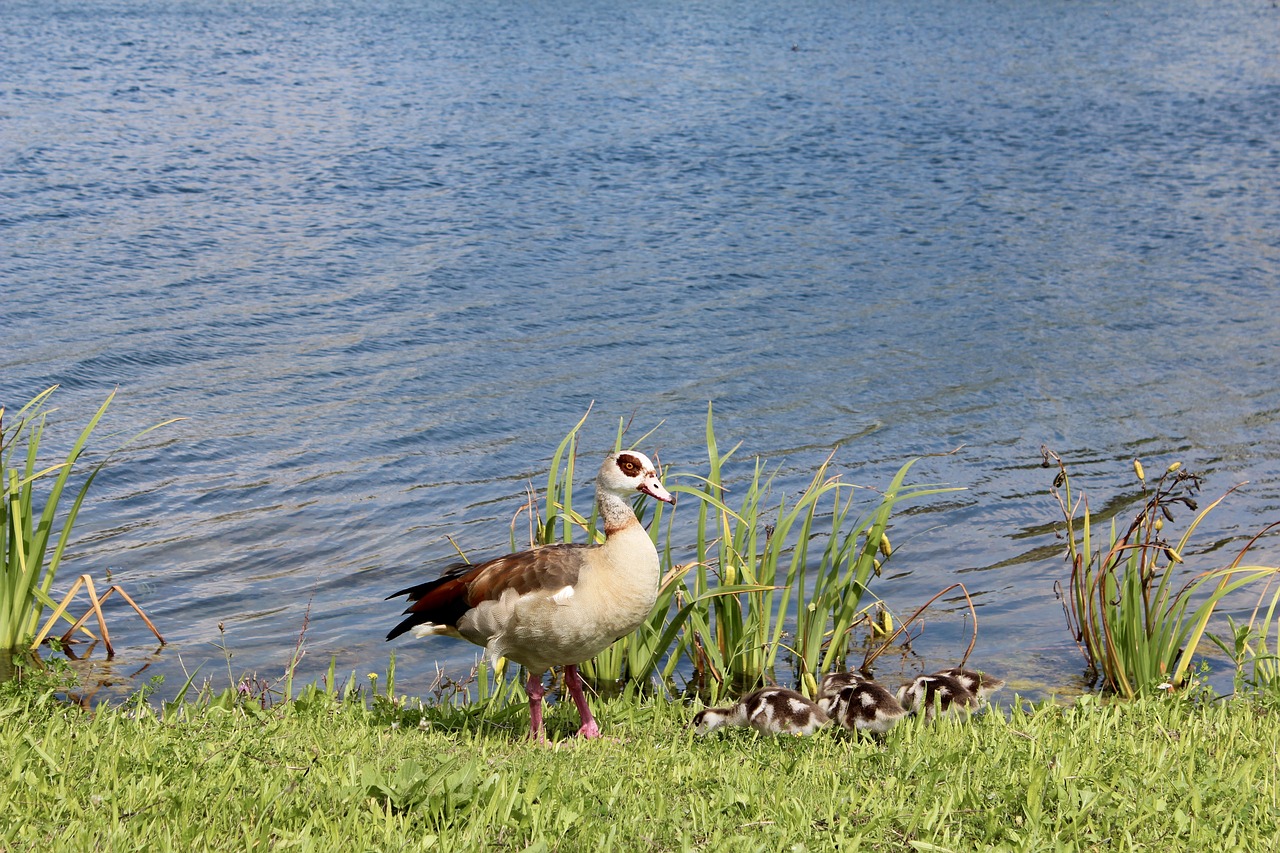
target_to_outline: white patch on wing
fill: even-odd
[[[552,601],[560,605],[567,604],[569,599],[574,595],[574,587],[567,585],[551,596]]]

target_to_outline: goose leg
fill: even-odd
[[[579,736],[588,739],[600,737],[600,730],[591,713],[583,688],[583,684],[576,665],[566,665],[565,670],[565,683],[578,710],[582,724],[578,732]]]
[[[542,673],[530,673],[526,685],[526,691],[529,699],[530,719],[530,733],[533,740],[541,742],[545,742],[545,736],[543,732],[543,699],[545,691],[542,681]]]

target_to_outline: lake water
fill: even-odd
[[[126,692],[157,673],[174,689],[195,669],[219,687],[246,670],[278,677],[305,626],[304,680],[318,678],[335,655],[339,673],[383,671],[394,647],[401,690],[424,691],[437,666],[465,675],[477,650],[454,640],[383,642],[401,607],[383,596],[433,572],[460,545],[477,556],[503,551],[529,481],[539,485],[558,440],[594,404],[583,438],[584,470],[593,471],[623,417],[674,472],[700,470],[707,403],[714,403],[721,446],[743,442],[735,477],[747,476],[756,453],[781,467],[780,492],[798,488],[834,446],[838,470],[853,483],[881,487],[908,457],[962,449],[918,464],[913,479],[965,488],[902,516],[892,532],[899,551],[876,591],[903,614],[949,583],[963,580],[977,602],[981,633],[972,661],[1007,676],[1027,696],[1078,687],[1082,666],[1052,588],[1065,574],[1041,444],[1060,452],[1099,504],[1134,491],[1133,457],[1154,471],[1177,459],[1207,477],[1206,496],[1248,481],[1210,520],[1193,566],[1217,567],[1280,511],[1280,61],[1280,10],[1265,0],[1142,2],[576,2],[529,3],[9,0],[0,11],[0,399],[10,410],[57,382],[58,447],[113,388],[120,388],[97,449],[167,417],[185,417],[123,454],[94,487],[63,582],[84,571],[123,582],[171,642],[160,652],[125,609],[113,618],[118,659],[90,667]],[[949,663],[966,645],[964,618],[947,606],[933,613],[904,668]],[[1257,560],[1280,563],[1280,539],[1262,541]]]

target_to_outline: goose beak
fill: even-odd
[[[648,478],[637,486],[637,490],[642,492],[662,502],[675,505],[675,498],[665,488],[657,478],[654,476]]]

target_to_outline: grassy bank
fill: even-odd
[[[1167,596],[1187,540],[1165,541],[1170,502],[1195,511],[1194,501],[1157,483],[1148,499],[1142,465],[1143,508],[1125,535],[1110,524],[1110,550],[1095,552],[1088,504],[1070,498],[1065,466],[1054,480],[1069,533],[1075,632],[1090,663],[1102,669],[1130,644],[1147,668],[1124,680],[1131,703],[1085,699],[1070,707],[1013,705],[962,723],[901,724],[882,743],[828,730],[810,738],[769,738],[739,729],[696,740],[687,725],[695,709],[664,698],[635,700],[635,687],[686,664],[707,696],[772,679],[813,688],[820,673],[844,666],[857,630],[890,632],[883,622],[867,625],[876,598],[869,588],[895,552],[887,532],[895,505],[944,492],[942,486],[906,486],[909,460],[883,490],[854,488],[820,466],[805,490],[771,496],[772,476],[757,461],[748,485],[731,494],[720,478],[724,461],[707,412],[708,474],[670,488],[695,498],[696,518],[677,524],[658,507],[649,525],[668,572],[650,623],[595,659],[588,671],[604,684],[634,678],[623,698],[595,703],[607,740],[575,742],[576,712],[556,705],[547,718],[550,747],[527,742],[528,713],[512,673],[493,693],[482,678],[470,707],[394,701],[394,657],[378,698],[373,684],[342,696],[307,687],[292,700],[263,709],[271,696],[296,696],[291,678],[272,686],[226,672],[233,687],[220,696],[155,710],[142,700],[87,712],[64,701],[57,682],[0,685],[0,754],[8,758],[9,784],[0,787],[0,852],[63,850],[746,850],[1263,850],[1280,848],[1280,713],[1275,704],[1198,699],[1193,688],[1165,696],[1189,663],[1214,607]],[[531,538],[546,542],[598,536],[593,519],[572,508],[576,427],[556,451],[542,509],[529,505]],[[1236,669],[1275,697],[1275,602],[1264,585],[1261,621],[1234,627]],[[1277,569],[1242,566],[1239,558],[1210,581],[1248,570],[1269,583]],[[1172,464],[1165,472],[1183,486],[1200,481]],[[35,474],[9,475],[13,495]],[[47,596],[25,594],[38,616]],[[13,538],[24,567],[30,548]]]
[[[767,738],[742,729],[696,740],[685,726],[692,710],[664,700],[597,703],[609,740],[535,745],[525,741],[526,712],[517,705],[485,715],[453,708],[407,709],[316,693],[269,711],[205,703],[165,715],[103,707],[91,714],[58,701],[52,690],[6,689],[0,700],[0,752],[7,756],[8,784],[0,788],[0,850],[399,850],[403,849],[704,850],[1275,849],[1280,843],[1279,718],[1275,710],[1243,701],[1194,703],[1174,698],[1031,708],[982,715],[967,723],[899,726],[883,744],[830,731],[808,738]],[[555,706],[548,717],[551,737],[566,738],[576,724],[572,709]]]

